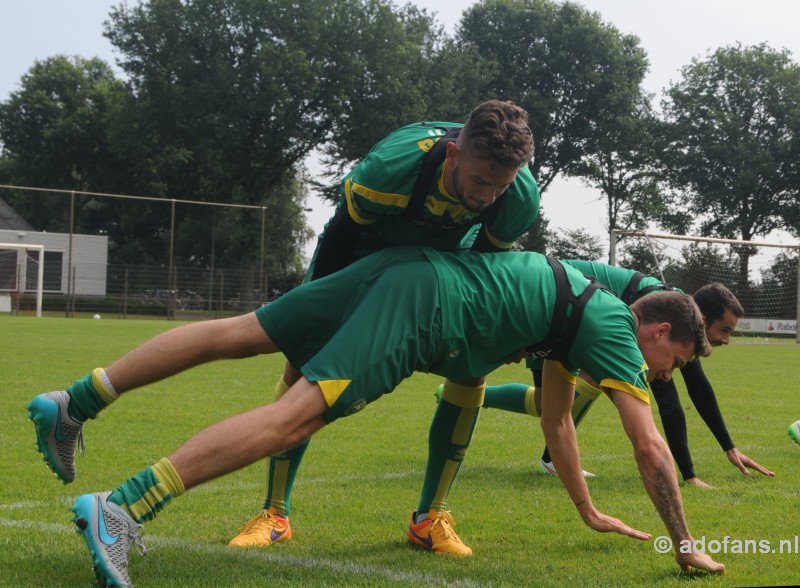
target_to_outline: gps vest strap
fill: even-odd
[[[565,269],[554,257],[546,256],[555,277],[556,287],[556,298],[549,332],[543,341],[526,347],[526,353],[539,357],[562,362],[566,361],[576,337],[587,302],[597,290],[603,287],[594,280],[590,279],[588,285],[578,297],[574,295]]]
[[[432,191],[437,171],[445,160],[447,144],[454,142],[460,134],[461,127],[434,127],[445,131],[444,135],[435,143],[423,157],[419,173],[407,206],[404,212],[404,217],[413,222],[420,223],[424,222],[423,212],[426,198]],[[482,223],[486,224],[494,222],[503,200],[499,197],[495,202],[482,212],[471,224]]]
[[[673,291],[674,287],[666,283],[653,284],[639,290],[638,287],[642,279],[647,276],[641,272],[637,271],[628,283],[619,298],[628,305],[632,305],[631,304],[645,295],[655,291]]]

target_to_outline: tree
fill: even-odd
[[[399,127],[431,117],[431,105],[439,101],[439,96],[431,91],[430,80],[439,78],[432,62],[440,43],[446,42],[446,35],[426,12],[408,4],[399,9],[386,0],[368,0],[362,3],[354,1],[337,34],[352,39],[352,45],[342,49],[353,52],[357,59],[341,60],[342,66],[337,74],[339,83],[347,89],[346,98],[328,107],[327,114],[331,121],[328,142],[320,148],[328,171],[323,175],[333,183],[324,190],[330,200],[339,200],[338,181],[374,144]],[[454,120],[464,120],[465,113]]]
[[[671,283],[687,292],[692,293],[705,284],[719,282],[724,284],[738,295],[742,294],[747,287],[747,283],[739,283],[737,270],[739,257],[733,248],[724,249],[716,245],[693,243],[681,249],[682,259],[670,260],[663,266],[666,279]]]
[[[548,240],[548,254],[553,256],[558,259],[573,259],[596,260],[602,255],[603,251],[599,237],[588,233],[585,229],[570,229],[564,230],[559,233],[551,233]]]
[[[602,22],[599,14],[590,12],[576,3],[545,0],[484,0],[465,11],[456,34],[457,47],[465,57],[456,71],[450,72],[456,81],[452,88],[463,96],[462,103],[475,103],[491,97],[513,100],[528,111],[536,146],[532,170],[543,192],[557,175],[568,172],[588,155],[598,151],[601,140],[620,118],[632,114],[640,97],[640,85],[647,68],[646,57],[635,36],[623,35],[615,28]],[[470,83],[457,85],[461,75]]]
[[[621,255],[617,263],[618,267],[639,271],[647,275],[658,277],[663,279],[662,269],[668,262],[668,257],[648,238],[643,239],[629,239],[625,242],[621,241],[620,246]]]
[[[594,152],[588,154],[571,170],[570,175],[580,177],[585,185],[598,189],[603,194],[600,198],[605,201],[606,217],[604,224],[607,231],[615,229],[630,230],[646,230],[649,220],[660,217],[663,213],[663,201],[659,187],[659,173],[653,156],[659,150],[658,131],[659,125],[652,112],[648,96],[642,95],[635,111],[627,115],[620,116],[613,127],[603,136],[598,138]]]
[[[512,249],[518,251],[531,251],[545,254],[547,250],[550,240],[553,236],[553,232],[548,229],[549,222],[540,209],[540,213],[537,217],[533,227],[524,235],[513,244]]]
[[[748,315],[774,318],[797,319],[798,265],[800,261],[800,255],[793,253],[781,252],[773,260],[771,266],[762,273],[762,282],[757,287],[757,293],[752,307],[746,309]]]
[[[2,149],[0,160],[0,174],[5,182],[17,185],[82,191],[115,192],[130,184],[125,162],[115,152],[110,137],[110,128],[127,95],[124,84],[115,78],[111,68],[102,60],[60,55],[35,63],[22,78],[20,91],[12,92],[8,100],[0,104],[0,142]],[[69,200],[59,196],[42,194],[36,200],[11,194],[6,199],[25,219],[39,230],[65,232],[69,225]],[[108,204],[92,199],[80,199],[78,207],[93,207],[94,216],[101,215]],[[91,231],[92,225],[87,215],[81,215],[84,230]]]
[[[360,59],[352,44],[359,42],[356,34],[344,34],[353,8],[362,6],[357,0],[310,0],[299,3],[286,0],[255,2],[248,0],[153,0],[132,6],[122,4],[112,10],[104,33],[123,56],[118,63],[127,75],[134,98],[129,115],[128,131],[119,141],[120,148],[137,154],[140,170],[160,196],[197,201],[227,202],[279,210],[301,206],[303,195],[286,187],[293,185],[304,157],[329,136],[340,106],[353,90],[345,74]],[[261,216],[244,210],[220,212],[214,217],[216,253],[199,251],[196,244],[197,227],[209,227],[209,211],[202,207],[182,207],[177,210],[177,257],[182,263],[230,265],[254,269],[259,262]],[[267,256],[288,251],[284,245],[268,248]],[[270,236],[291,235],[272,226]],[[258,285],[242,284],[241,291],[251,292]]]
[[[429,34],[430,18],[410,6],[396,13],[388,0],[265,0],[152,0],[134,7],[122,5],[112,10],[105,34],[123,55],[120,65],[127,74],[136,98],[134,124],[129,140],[153,166],[162,194],[192,200],[221,200],[242,204],[283,208],[287,203],[272,202],[289,194],[280,187],[294,179],[300,165],[313,148],[325,145],[328,158],[341,166],[364,154],[377,138],[423,110],[423,84],[418,75],[420,49]],[[232,237],[230,255],[235,256],[247,250],[249,236],[258,232],[258,218],[241,214],[242,225],[231,229],[243,235],[239,243]],[[252,255],[237,262],[255,263]]]
[[[695,59],[682,71],[683,79],[669,88],[663,106],[666,120],[670,126],[670,139],[663,156],[663,167],[668,170],[672,188],[671,205],[673,212],[683,210],[689,214],[675,215],[684,225],[671,227],[675,232],[687,232],[689,227],[684,224],[698,219],[701,235],[749,240],[788,226],[786,222],[800,198],[800,108],[800,67],[791,61],[789,51],[776,51],[763,44],[755,47],[722,47],[703,60]],[[748,277],[749,255],[740,255],[738,282],[746,285]]]

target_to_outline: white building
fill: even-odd
[[[12,292],[33,292],[37,289],[38,256],[33,250],[2,248],[3,243],[18,245],[44,245],[44,270],[43,289],[44,293],[70,294],[70,276],[73,281],[72,294],[79,296],[104,296],[106,292],[108,246],[108,236],[37,232],[6,203],[0,198],[0,294]]]

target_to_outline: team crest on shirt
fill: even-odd
[[[347,409],[344,414],[346,416],[350,416],[364,409],[368,404],[366,400],[362,399],[356,402]]]

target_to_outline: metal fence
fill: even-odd
[[[0,209],[0,244],[45,245],[43,313],[70,317],[88,315],[126,317],[143,316],[183,319],[211,318],[251,311],[298,283],[299,276],[287,264],[293,228],[286,218],[303,211],[300,207],[287,211],[264,206],[189,201],[114,194],[56,190],[0,185],[0,197],[7,205]],[[38,255],[31,250],[5,248],[0,245],[0,295],[10,299],[12,314],[34,314],[36,306]]]

